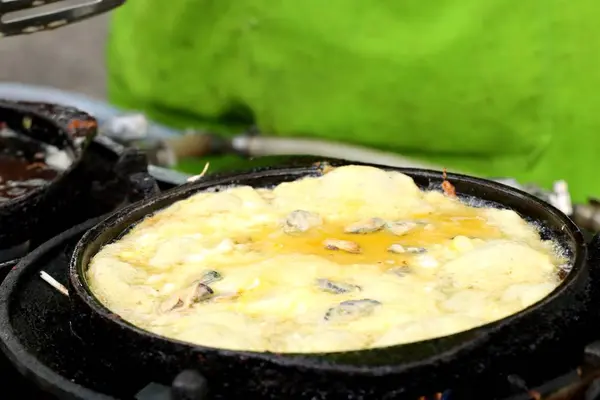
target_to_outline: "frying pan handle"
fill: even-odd
[[[96,119],[89,114],[76,108],[62,105],[42,102],[16,101],[15,104],[26,108],[32,112],[48,118],[62,128],[65,129],[72,139],[84,138],[90,140],[94,138],[98,131],[98,125]]]
[[[204,400],[208,399],[208,389],[207,380],[198,372],[194,370],[184,370],[176,376],[173,382],[171,390],[171,400]]]
[[[146,172],[142,172],[140,173],[136,173],[131,175],[128,180],[129,186],[128,199],[131,203],[147,199],[151,197],[160,193],[160,190],[156,181],[151,175]]]
[[[161,192],[156,181],[148,172],[148,161],[145,153],[135,148],[127,148],[122,153],[115,166],[115,172],[118,177],[123,180],[128,187],[128,199],[131,203],[147,199]]]

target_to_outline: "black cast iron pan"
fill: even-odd
[[[0,263],[15,260],[32,248],[68,228],[89,218],[104,214],[114,209],[128,190],[128,175],[147,171],[147,161],[144,155],[130,149],[123,152],[116,152],[108,145],[105,138],[96,138],[97,130],[96,120],[89,114],[74,108],[54,104],[14,101],[0,101],[0,124],[35,142],[54,146],[67,156],[69,165],[52,180],[18,197],[0,203]]]
[[[200,191],[231,185],[249,185],[255,187],[271,187],[279,183],[321,174],[321,165],[307,165],[302,167],[265,169],[252,172],[205,178],[201,181],[171,190],[120,210],[85,234],[76,247],[70,266],[71,327],[75,334],[109,363],[122,366],[128,365],[135,371],[159,382],[169,383],[180,371],[197,370],[209,381],[211,398],[233,399],[248,396],[265,399],[389,399],[435,392],[486,374],[519,373],[540,362],[551,363],[564,351],[563,362],[567,361],[567,350],[582,343],[585,339],[577,329],[590,304],[590,269],[586,246],[581,232],[566,216],[551,206],[521,191],[493,182],[460,175],[448,175],[460,195],[474,197],[501,207],[513,209],[531,221],[543,224],[543,235],[555,238],[569,251],[573,259],[573,267],[556,290],[541,301],[518,313],[501,320],[457,334],[421,342],[370,350],[320,354],[279,354],[232,351],[204,347],[165,338],[139,329],[124,321],[104,307],[91,293],[86,282],[85,273],[89,260],[104,245],[116,239],[131,226],[152,213]],[[434,171],[382,167],[408,174],[422,188],[439,188],[442,182],[442,173]]]
[[[10,249],[30,239],[32,233],[53,221],[52,216],[62,212],[70,204],[70,200],[83,190],[86,190],[85,185],[72,185],[80,170],[81,159],[90,141],[96,134],[96,122],[91,116],[78,110],[61,106],[37,103],[0,101],[0,121],[12,130],[35,141],[54,146],[65,153],[69,159],[70,165],[53,180],[28,192],[23,195],[4,202],[0,203],[0,249]]]

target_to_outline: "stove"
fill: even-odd
[[[68,271],[68,261],[78,239],[90,228],[101,220],[102,216],[77,225],[58,235],[42,245],[23,259],[18,266],[20,272],[8,276],[3,285],[17,288],[11,298],[11,314],[8,318],[9,329],[14,335],[10,338],[3,338],[6,344],[3,350],[10,362],[4,361],[1,368],[3,379],[10,384],[4,386],[6,393],[11,392],[16,396],[4,395],[3,399],[21,399],[25,398],[46,399],[132,399],[145,400],[194,399],[190,395],[172,396],[172,389],[146,380],[132,371],[124,371],[104,366],[101,354],[94,354],[87,350],[84,343],[72,333],[69,324],[69,302],[67,297],[40,278],[40,272],[44,271],[66,286]],[[562,368],[558,359],[556,371],[565,370],[531,385],[524,377],[516,375],[499,377],[494,381],[485,382],[486,399],[526,400],[531,399],[550,399],[555,400],[580,399],[585,400],[600,399],[600,369],[595,370],[594,366],[600,366],[600,341],[581,348],[582,367],[567,364]],[[482,399],[480,382],[472,387],[458,388],[421,399],[428,400]],[[507,396],[497,397],[495,391],[512,393]]]
[[[86,152],[85,160],[82,164],[80,180],[86,180],[86,186],[91,189],[77,196],[78,204],[61,213],[48,218],[46,223],[38,224],[29,233],[24,243],[6,248],[0,245],[0,279],[4,278],[10,266],[30,251],[61,232],[90,218],[107,213],[119,207],[129,201],[128,197],[135,197],[135,193],[129,193],[130,189],[127,180],[127,176],[135,171],[149,169],[145,156],[140,152],[128,150],[104,137],[100,137],[91,143]],[[163,190],[175,186],[167,177],[157,181]]]
[[[34,229],[26,230],[24,246],[0,249],[0,304],[0,320],[1,345],[0,368],[4,390],[1,399],[129,399],[148,400],[205,399],[203,378],[192,371],[184,371],[168,386],[151,381],[136,372],[103,360],[103,355],[94,353],[91,347],[73,333],[69,324],[70,306],[68,297],[40,277],[45,272],[63,285],[67,283],[69,259],[77,242],[84,233],[114,211],[130,203],[146,197],[158,189],[167,190],[187,181],[187,177],[150,165],[144,153],[117,143],[106,136],[100,135],[90,142],[70,184],[80,189],[75,197],[55,197],[68,206],[59,208],[48,207],[57,214],[43,220],[53,222],[36,224]],[[508,400],[543,399],[563,400],[578,399],[586,400],[600,398],[600,335],[591,334],[600,314],[589,316],[589,328],[574,336],[566,349],[550,349],[558,362],[530,370],[515,365],[514,373],[504,376],[489,376],[484,372],[477,384],[464,384],[460,387],[453,387],[441,393],[430,393],[418,400],[450,400],[471,399]],[[289,157],[273,160],[280,165],[321,160],[313,157]],[[3,261],[35,249],[20,260]],[[600,237],[593,239],[592,250],[600,248]]]
[[[94,182],[93,188],[82,200],[86,207],[73,207],[72,212],[54,219],[62,222],[34,233],[29,240],[35,250],[19,261],[0,262],[0,279],[4,279],[1,290],[10,292],[9,297],[0,297],[0,301],[9,301],[9,315],[0,315],[4,358],[0,355],[0,372],[4,383],[2,399],[131,399],[144,400],[195,399],[203,387],[196,377],[183,374],[175,378],[171,387],[149,381],[134,371],[121,370],[113,365],[107,367],[100,354],[95,354],[70,330],[69,319],[70,310],[68,298],[41,278],[40,273],[44,271],[66,287],[69,258],[79,238],[107,214],[143,196],[143,190],[153,190],[151,186],[125,184],[142,170],[154,171],[142,154],[117,144],[106,137],[99,136],[90,144],[86,179]],[[514,400],[540,399],[555,400],[585,400],[600,399],[600,334],[592,334],[597,317],[590,316],[589,328],[580,334],[575,347],[555,350],[557,362],[553,365],[541,365],[533,371],[523,371],[515,365],[515,374],[503,376],[484,376],[475,384],[449,388],[446,392],[430,394],[417,400],[454,400],[469,399]],[[166,171],[154,175],[160,189],[165,190],[177,186]],[[590,239],[594,241],[592,249],[600,249],[600,238]],[[176,183],[185,182],[180,176]]]
[[[202,388],[194,377],[178,376],[170,387],[150,381],[132,371],[125,371],[113,366],[107,367],[100,354],[92,354],[81,339],[74,335],[69,326],[69,302],[67,297],[39,277],[44,271],[66,287],[68,272],[68,261],[77,241],[89,229],[105,217],[98,214],[98,208],[90,208],[88,218],[73,223],[71,227],[51,237],[18,263],[4,263],[4,274],[14,270],[3,282],[2,288],[11,288],[9,315],[0,315],[2,331],[9,333],[2,338],[4,344],[1,350],[7,356],[0,358],[0,370],[3,383],[3,399],[89,399],[93,400],[130,399],[144,400],[193,399]],[[556,365],[540,365],[538,369],[504,376],[483,377],[479,382],[422,397],[417,400],[450,400],[473,399],[504,400],[587,400],[600,399],[600,334],[593,334],[593,328],[597,329],[596,315],[590,316],[589,327],[581,335],[581,345],[568,350],[555,349]],[[121,201],[112,201],[115,209],[124,204],[122,197],[136,197],[129,193],[120,193]],[[158,182],[164,190],[174,185],[167,182]],[[593,248],[600,248],[600,239],[595,238]],[[106,159],[102,165],[107,170]]]
[[[43,250],[53,243],[60,243],[64,251],[74,242],[62,242],[66,238],[76,241],[81,234],[106,214],[132,201],[136,201],[143,193],[139,193],[143,186],[130,185],[127,179],[145,169],[157,176],[156,182],[161,190],[166,190],[175,186],[174,181],[181,181],[183,175],[172,174],[149,166],[143,153],[123,147],[106,137],[97,137],[86,149],[85,170],[80,177],[90,183],[91,190],[78,198],[79,204],[75,204],[66,213],[53,217],[54,224],[41,226],[32,231],[24,244],[8,249],[0,248],[0,280],[3,280],[10,271],[27,263],[27,259],[18,259],[32,249]],[[52,299],[53,291],[48,292],[48,284],[41,281],[42,285],[34,288],[35,293],[44,297],[36,297],[35,304],[22,305],[41,318],[38,322],[43,322],[46,326],[34,325],[26,318],[17,317],[14,328],[20,337],[26,329],[35,337],[46,340],[34,345],[23,336],[24,344],[36,346],[34,351],[29,346],[27,351],[40,352],[47,355],[64,347],[66,352],[56,358],[61,362],[80,369],[80,374],[87,374],[85,361],[81,357],[82,352],[72,352],[75,348],[65,334],[70,332],[68,324],[59,322],[68,310],[61,306],[59,299]],[[28,369],[20,365],[21,356],[14,360],[0,355],[0,381],[4,384],[2,399],[46,399],[63,398],[63,394],[49,389],[42,380],[35,378]],[[47,367],[81,384],[89,385],[87,381],[80,381],[79,375],[64,371],[52,361],[40,359],[40,371]],[[66,263],[66,255],[63,251],[61,261]],[[87,395],[79,398],[91,398]],[[52,268],[48,272],[54,274]],[[63,330],[53,330],[59,327]]]
[[[202,378],[187,371],[176,377],[170,387],[149,381],[135,371],[121,369],[103,362],[102,354],[93,354],[82,340],[74,335],[69,326],[69,303],[67,297],[39,277],[43,271],[65,286],[67,279],[69,257],[80,237],[108,213],[141,196],[145,190],[152,190],[153,182],[135,187],[123,183],[128,174],[139,173],[140,167],[152,170],[152,166],[140,166],[145,161],[134,154],[129,159],[120,157],[120,150],[98,138],[90,147],[91,161],[85,178],[93,182],[92,189],[66,213],[53,219],[54,223],[32,233],[26,242],[9,248],[0,248],[0,278],[3,289],[11,288],[9,296],[1,300],[10,302],[9,314],[0,316],[3,333],[0,360],[2,399],[81,399],[100,400],[123,399],[153,400],[202,399]],[[551,365],[541,365],[526,371],[515,364],[515,374],[499,376],[482,376],[480,380],[421,397],[417,400],[452,400],[471,399],[494,400],[600,400],[600,314],[595,313],[586,317],[586,328],[574,334],[574,343],[567,349],[552,349],[557,361]],[[29,18],[0,23],[0,34],[13,35],[48,29],[107,11],[121,4],[123,0],[102,0],[84,12],[61,9],[41,17],[44,21]],[[43,3],[30,1],[0,2],[0,13],[31,8]],[[597,209],[580,209],[575,212],[581,220],[596,227],[599,221]],[[570,202],[564,201],[564,196],[550,196],[548,200],[559,207],[570,208]],[[175,186],[172,181],[158,179],[161,190]],[[595,238],[592,249],[600,249],[600,238]],[[19,261],[14,259],[31,249],[35,249]],[[53,19],[60,20],[60,25],[45,23]]]

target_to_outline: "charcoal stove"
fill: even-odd
[[[18,143],[35,143],[41,145],[51,145],[63,159],[59,161],[64,169],[55,178],[23,195],[0,203],[0,278],[4,277],[11,266],[30,250],[68,228],[96,216],[109,212],[136,195],[130,191],[132,184],[128,178],[135,173],[146,173],[149,168],[145,155],[138,151],[121,146],[105,136],[96,136],[95,129],[75,129],[71,132],[68,128],[69,123],[85,121],[93,125],[96,121],[89,115],[73,108],[43,103],[1,101],[0,106],[0,132],[19,136]],[[24,153],[31,149],[22,147],[10,147],[12,152]],[[159,180],[159,184],[166,188],[174,186],[164,180]],[[3,149],[12,137],[3,137]],[[8,186],[15,183],[8,180],[2,184]]]
[[[40,272],[47,272],[63,284],[67,283],[68,261],[76,243],[85,232],[103,219],[105,214],[152,191],[155,182],[146,180],[144,173],[149,169],[144,156],[134,151],[127,151],[106,138],[97,138],[87,148],[82,172],[73,183],[86,186],[65,211],[54,215],[51,224],[44,224],[15,245],[0,247],[0,280],[9,273],[0,290],[0,312],[1,350],[7,358],[0,358],[0,370],[3,386],[2,399],[89,399],[93,400],[128,399],[151,400],[203,399],[207,381],[191,371],[184,371],[169,385],[155,383],[135,371],[107,365],[101,358],[89,351],[72,331],[69,324],[70,309],[68,299],[40,278]],[[545,399],[550,400],[600,399],[600,333],[596,334],[599,315],[582,315],[584,329],[574,336],[574,344],[567,349],[555,349],[556,363],[541,365],[525,372],[515,364],[515,374],[487,375],[469,384],[449,388],[444,392],[432,394],[424,386],[422,400],[449,400],[472,399],[507,400]],[[0,23],[0,35],[14,35],[50,29],[104,12],[121,4],[123,0],[103,0],[77,8],[42,14],[38,18],[20,19]],[[18,1],[0,1],[0,15],[41,5],[47,2]],[[164,190],[174,186],[172,182],[159,180],[156,184]],[[600,239],[595,238],[590,248],[600,250]],[[19,261],[20,255],[36,248]],[[593,258],[600,262],[600,253]]]
[[[65,231],[42,245],[23,259],[14,273],[9,274],[2,286],[0,294],[0,306],[9,300],[13,303],[10,315],[0,315],[3,324],[2,331],[11,335],[2,337],[4,352],[16,368],[25,378],[5,366],[2,377],[8,381],[15,397],[2,397],[8,399],[116,399],[157,400],[203,398],[193,396],[203,386],[187,371],[176,378],[172,388],[148,381],[133,371],[121,371],[103,364],[103,360],[91,355],[72,332],[69,325],[69,303],[66,297],[39,278],[40,271],[45,271],[66,286],[68,267],[68,261],[78,239],[89,229],[104,217],[91,219]],[[542,399],[563,400],[580,399],[585,400],[600,399],[600,342],[592,342],[586,345],[582,344],[579,355],[563,354],[564,359],[577,359],[581,362],[562,364],[559,358],[554,366],[539,366],[539,370],[531,374],[532,380],[525,376],[511,375],[489,378],[470,387],[458,388],[422,399],[454,400],[463,399],[515,400]],[[590,315],[590,330],[595,322]],[[30,382],[35,383],[35,390]]]
[[[136,181],[136,174],[146,173],[149,168],[145,155],[137,150],[127,149],[106,137],[96,137],[86,144],[74,173],[66,177],[66,185],[79,190],[69,192],[69,203],[67,207],[57,208],[53,207],[47,208],[42,202],[40,206],[40,214],[47,214],[48,218],[27,222],[27,213],[19,222],[30,229],[21,229],[25,235],[20,234],[17,245],[3,246],[0,240],[0,281],[4,278],[26,253],[55,236],[61,237],[61,232],[73,226],[78,226],[85,221],[105,214],[131,201],[135,201],[144,189],[143,181]],[[74,110],[64,107],[38,103],[17,104],[12,102],[2,102],[0,109],[0,121],[16,121],[26,117],[22,112],[30,112],[34,122],[36,117],[44,118],[53,113],[54,118],[49,118],[49,124],[44,132],[54,137],[61,124],[55,117],[59,109],[71,115]],[[14,398],[44,398],[43,392],[31,389],[31,384],[18,373],[5,357],[0,357],[0,376],[5,387],[18,395]],[[157,179],[155,183],[165,191],[175,185],[167,179]],[[5,229],[15,229],[8,224],[4,224]],[[22,202],[26,207],[30,204],[28,200]]]
[[[66,286],[68,278],[68,262],[77,242],[85,232],[102,220],[104,216],[97,216],[79,223],[50,239],[24,258],[5,280],[0,289],[0,326],[2,349],[14,369],[6,365],[2,374],[11,383],[10,392],[15,393],[14,397],[3,395],[5,399],[127,399],[151,400],[204,399],[205,380],[191,371],[184,371],[176,377],[171,386],[151,381],[143,375],[111,365],[90,351],[72,331],[69,322],[70,309],[69,299],[40,278],[40,271],[46,272]],[[469,399],[514,400],[540,399],[555,400],[585,400],[600,399],[600,334],[595,333],[600,315],[594,311],[581,317],[583,321],[569,348],[552,350],[556,363],[543,365],[524,371],[515,364],[515,374],[485,374],[476,382],[450,388],[442,393],[429,394],[417,400],[456,400]],[[600,261],[600,236],[590,241],[591,260]],[[136,198],[141,187],[129,187],[134,193],[125,193],[121,196]],[[593,298],[597,305],[600,295]],[[423,392],[428,394],[428,388],[424,387]],[[600,276],[594,276],[596,282]],[[597,268],[594,273],[599,275]]]

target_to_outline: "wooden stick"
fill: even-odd
[[[60,283],[54,279],[54,278],[44,271],[40,271],[40,277],[51,286],[57,290],[64,295],[68,297],[69,295],[68,291],[65,286]]]
[[[202,172],[198,175],[193,176],[187,179],[188,182],[193,182],[203,177],[207,172],[211,163],[207,162],[204,167]]]

